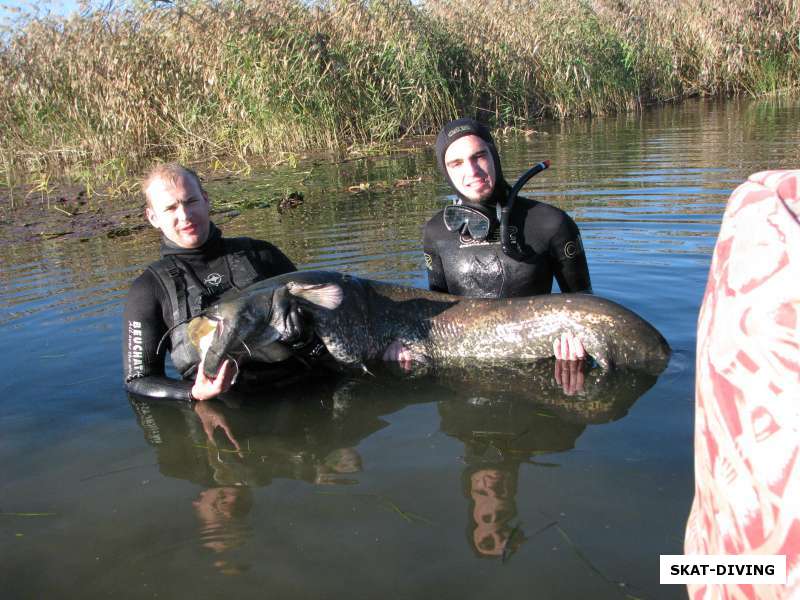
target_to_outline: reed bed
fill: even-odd
[[[60,175],[91,186],[102,180],[120,188],[147,163],[158,159],[238,161],[296,155],[311,149],[348,149],[390,144],[406,136],[434,133],[444,121],[462,115],[475,116],[495,126],[526,126],[537,118],[600,115],[698,95],[763,94],[797,86],[800,75],[800,9],[796,0],[680,0],[664,3],[654,0],[434,0],[413,4],[409,0],[304,2],[297,0],[193,0],[101,10],[67,19],[31,18],[10,33],[0,49],[0,182],[8,187],[37,173],[40,188]]]

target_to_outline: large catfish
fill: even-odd
[[[312,328],[338,366],[364,368],[368,362],[380,359],[388,344],[397,339],[423,361],[440,366],[485,365],[535,361],[553,356],[553,341],[567,330],[580,338],[588,354],[603,368],[632,367],[658,374],[666,367],[671,349],[662,335],[644,319],[615,302],[588,294],[558,294],[508,299],[483,299],[459,297],[400,285],[383,283],[334,272],[310,271],[291,273],[261,281],[209,308],[204,315],[189,322],[188,334],[199,355],[205,355],[204,371],[213,377],[225,358],[249,355],[252,359],[273,362],[285,359],[291,353],[289,340],[308,336]]]

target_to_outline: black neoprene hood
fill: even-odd
[[[502,174],[502,169],[494,139],[486,126],[471,118],[461,118],[446,123],[438,135],[435,144],[435,152],[438,166],[448,183],[452,187],[463,202],[471,203],[468,199],[461,195],[455,187],[448,173],[445,163],[445,154],[450,145],[462,137],[474,135],[484,140],[487,144],[494,164],[496,181],[492,196],[483,203],[493,205],[504,199],[509,187]]]

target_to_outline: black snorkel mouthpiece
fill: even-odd
[[[544,160],[525,172],[517,181],[512,188],[504,202],[497,204],[497,215],[500,226],[500,240],[502,251],[511,258],[517,260],[522,260],[527,256],[522,251],[516,236],[512,237],[509,231],[509,222],[510,216],[514,203],[519,192],[526,183],[533,177],[550,166],[550,160]]]

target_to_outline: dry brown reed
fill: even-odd
[[[66,173],[69,178],[87,183],[103,180],[121,186],[147,162],[168,157],[186,161],[232,157],[245,161],[254,156],[390,142],[409,134],[433,133],[444,121],[459,115],[474,115],[495,125],[521,125],[541,116],[564,117],[602,114],[690,96],[741,93],[756,95],[798,84],[800,20],[796,0],[680,0],[664,3],[653,0],[431,0],[419,5],[406,0],[334,0],[311,4],[297,0],[207,1],[195,0],[141,9],[116,9],[65,19],[32,19],[11,34],[0,51],[0,169],[7,185],[30,173]]]

